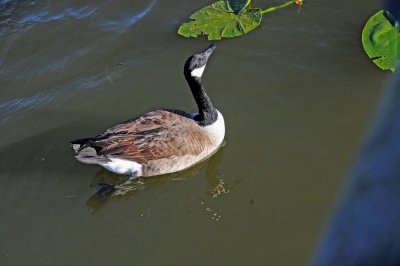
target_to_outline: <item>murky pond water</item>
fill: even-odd
[[[224,115],[227,125],[226,146],[210,159],[186,172],[143,180],[128,187],[120,195],[103,202],[93,196],[98,182],[116,183],[122,178],[98,167],[79,163],[74,158],[68,141],[81,137],[92,136],[108,127],[147,111],[159,108],[178,108],[190,111],[197,110],[182,74],[183,65],[187,57],[207,46],[206,39],[185,39],[176,35],[177,26],[209,1],[145,0],[106,1],[0,1],[0,214],[0,265],[303,265],[308,263],[343,177],[350,164],[372,115],[386,77],[364,55],[360,41],[360,33],[365,20],[380,7],[376,1],[310,1],[298,12],[294,7],[264,16],[263,26],[245,37],[219,42],[205,73],[204,83],[215,104]],[[253,6],[267,7],[280,1],[258,1]]]

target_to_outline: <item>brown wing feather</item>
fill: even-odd
[[[130,134],[128,133],[136,134],[163,127],[167,127],[177,122],[182,116],[176,115],[177,114],[168,111],[159,110],[153,111],[145,114],[136,118],[132,119],[108,129],[98,136],[103,136],[111,134]]]
[[[159,110],[148,113],[136,119],[125,122],[107,130],[96,138],[92,146],[97,146],[99,155],[110,155],[114,157],[133,160],[142,164],[146,164],[151,161],[166,158],[173,156],[198,155],[210,144],[210,140],[201,127],[196,124],[193,120],[171,112]]]

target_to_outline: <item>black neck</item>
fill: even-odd
[[[218,114],[209,97],[205,91],[201,83],[201,78],[193,77],[190,74],[185,76],[198,107],[199,111],[199,115],[194,118],[201,126],[205,126],[213,124],[217,120]]]

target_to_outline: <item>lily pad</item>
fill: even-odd
[[[233,11],[225,1],[218,1],[201,9],[190,16],[191,21],[180,26],[178,33],[186,37],[196,37],[200,35],[208,35],[208,40],[219,40],[223,38],[240,36],[254,29],[259,26],[262,20],[262,13],[261,9],[253,8],[244,9],[241,13],[235,14]]]
[[[251,0],[227,0],[231,9],[232,9],[235,14],[239,14],[242,11],[248,6],[250,5]]]
[[[384,70],[390,70],[394,72],[399,69],[400,51],[400,32],[398,23],[391,19],[391,15],[386,11],[381,10],[372,16],[367,22],[362,33],[362,43],[367,54],[377,66]]]

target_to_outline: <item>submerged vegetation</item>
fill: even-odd
[[[197,37],[201,35],[208,35],[208,40],[221,40],[222,38],[237,37],[252,31],[260,25],[264,14],[292,5],[300,6],[303,4],[303,0],[291,0],[280,5],[263,10],[260,8],[253,8],[251,5],[251,0],[220,0],[199,10],[190,16],[191,22],[183,23],[179,28],[178,33],[183,36],[188,37]]]
[[[398,70],[400,65],[399,63],[400,57],[400,36],[399,25],[389,12],[381,10],[373,15],[367,22],[362,33],[362,40],[363,46],[367,54],[378,67],[384,70],[390,70],[394,72]]]

